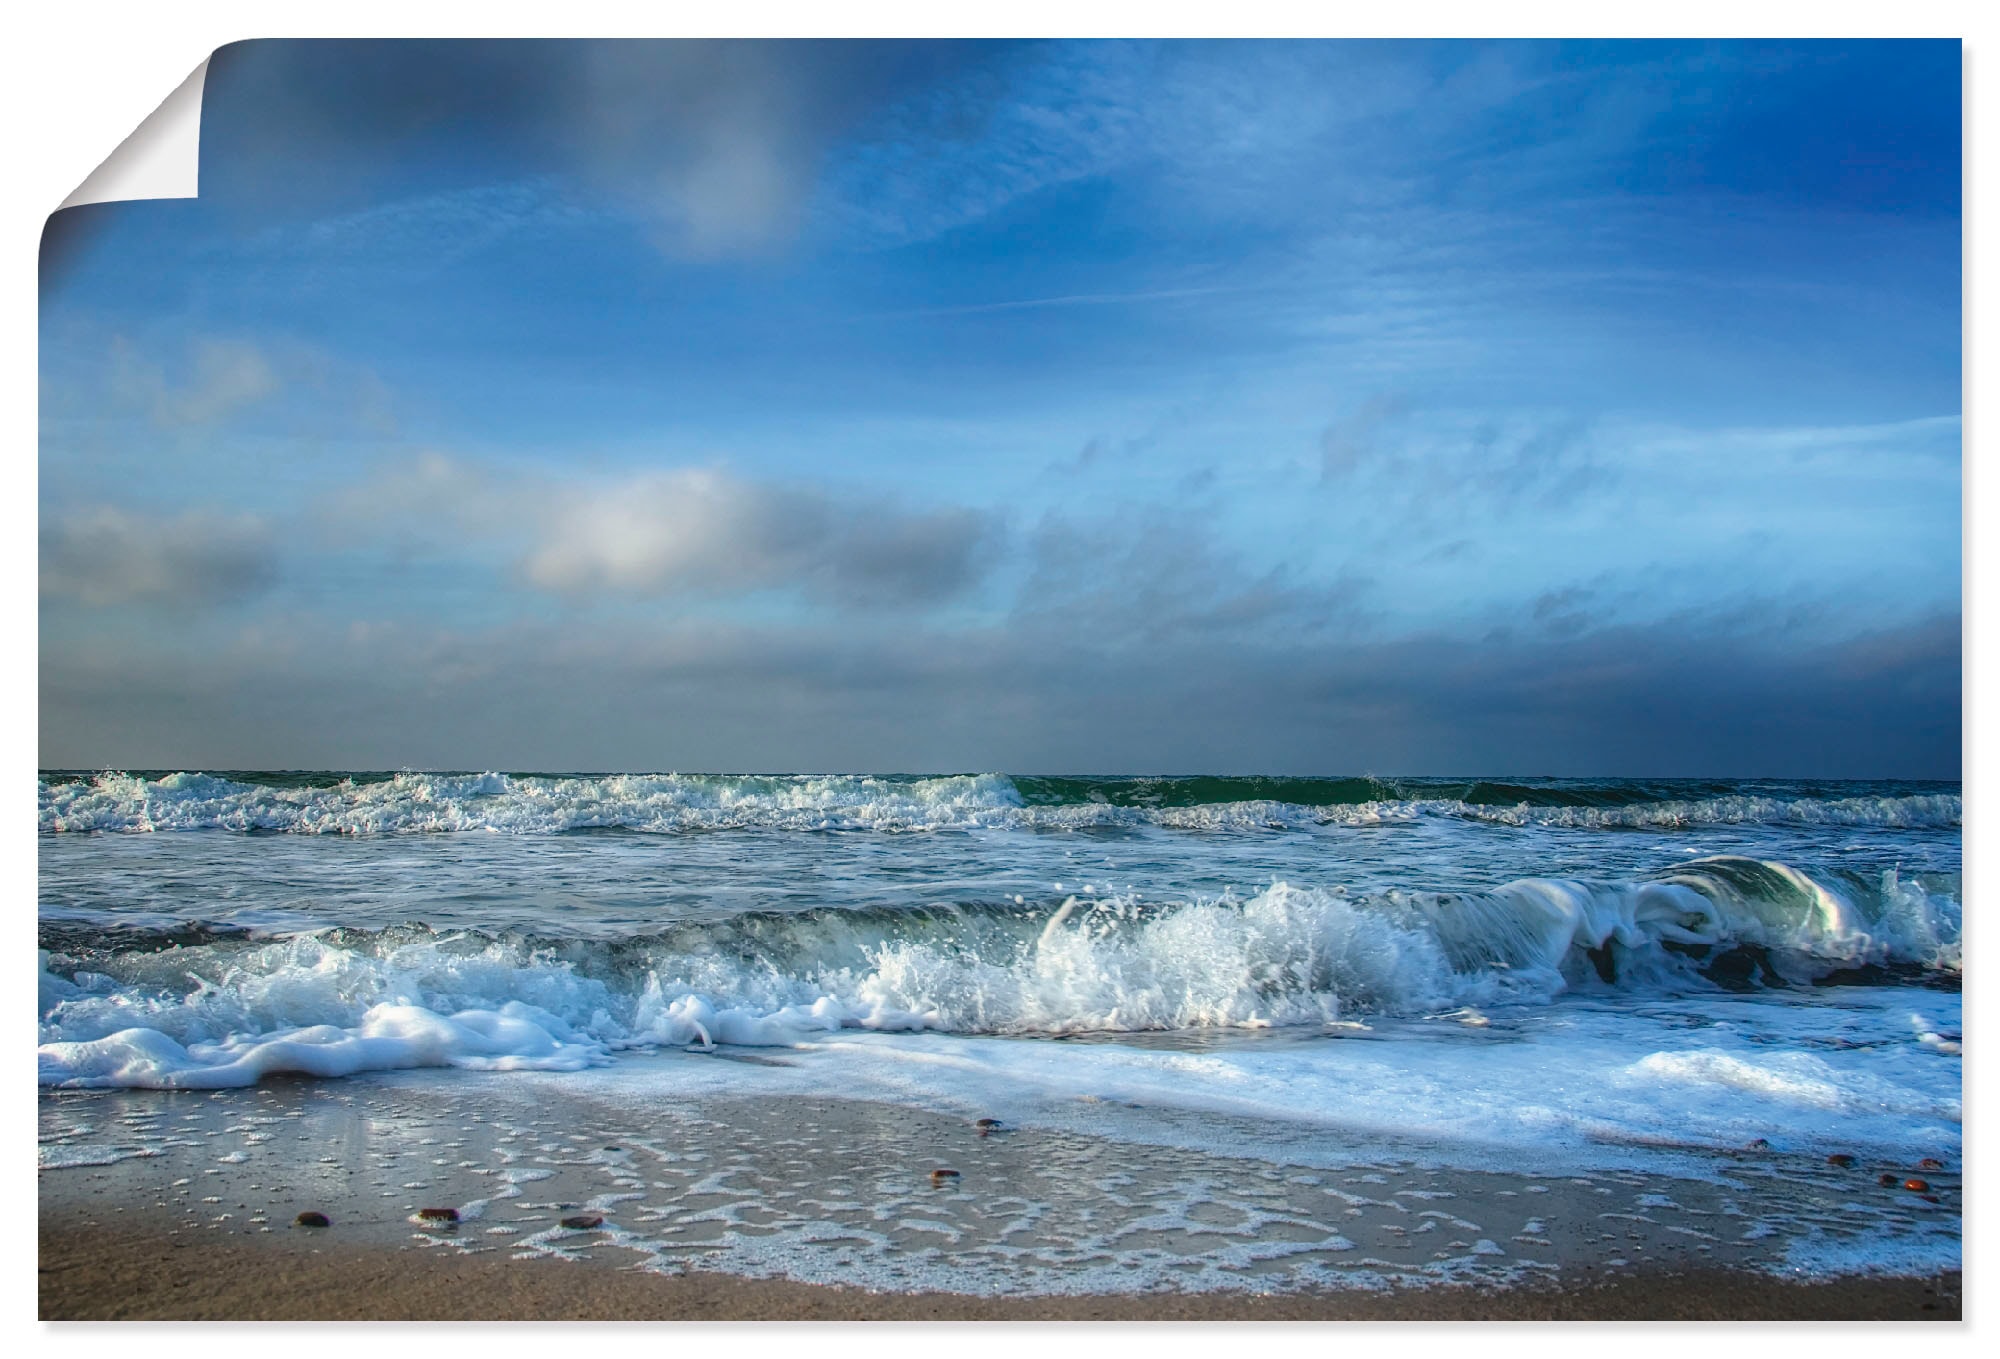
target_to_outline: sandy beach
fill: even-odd
[[[441,1080],[412,1072],[329,1083],[277,1082],[245,1091],[47,1093],[41,1098],[40,1313],[46,1319],[1407,1319],[1946,1319],[1961,1315],[1956,1269],[1840,1275],[1797,1262],[1804,1242],[1823,1254],[1957,1232],[1958,1177],[1932,1171],[1932,1200],[1878,1181],[1889,1171],[1748,1152],[1713,1162],[1707,1179],[1602,1168],[1472,1171],[1409,1155],[1284,1140],[1275,1127],[1232,1130],[1257,1156],[1217,1157],[1159,1145],[1022,1127],[984,1135],[973,1121],[844,1100],[714,1100],[697,1107],[637,1107],[597,1097],[558,1098],[534,1078]],[[296,1226],[300,1212],[324,1212],[330,1227]],[[713,1063],[713,1058],[659,1056],[652,1063]]]
[[[515,1262],[327,1241],[293,1233],[263,1241],[189,1239],[169,1235],[163,1223],[90,1228],[44,1210],[39,1235],[39,1316],[44,1320],[431,1320],[1156,1321],[1959,1320],[1961,1275],[1797,1283],[1716,1271],[1650,1273],[1603,1281],[1498,1290],[1435,1288],[1384,1293],[1326,1291],[1260,1296],[1205,1294],[1096,1295],[1026,1299],[879,1292],[695,1271],[675,1278],[592,1263]]]

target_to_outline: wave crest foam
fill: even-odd
[[[826,776],[399,774],[370,779],[268,784],[184,771],[149,777],[107,771],[89,778],[48,778],[39,783],[38,824],[43,833],[223,831],[334,835],[422,834],[481,831],[529,836],[604,828],[654,833],[743,829],[915,832],[960,829],[1072,829],[1149,826],[1184,831],[1303,830],[1447,817],[1510,825],[1582,829],[1666,829],[1743,824],[1909,827],[1960,825],[1963,799],[1944,792],[1885,792],[1832,796],[1723,790],[1694,798],[1661,796],[1665,788],[1638,784],[1613,791],[1478,784],[1451,789],[1365,780],[1017,780],[996,773],[919,778],[849,775]]]
[[[1054,909],[1000,905],[929,911],[836,911],[751,915],[611,942],[436,933],[422,926],[146,949],[114,937],[69,955],[44,953],[40,985],[40,1080],[51,1085],[242,1085],[276,1070],[328,1075],[407,1066],[581,1068],[634,1045],[791,1044],[847,1028],[1028,1035],[1327,1026],[1377,1015],[1463,1017],[1466,1009],[1541,1003],[1578,987],[1618,994],[1722,985],[1799,984],[1851,969],[1892,968],[1955,976],[1960,964],[1958,902],[1889,873],[1875,884],[1823,881],[1781,864],[1723,857],[1686,863],[1650,881],[1609,886],[1526,878],[1483,893],[1356,892],[1276,883],[1244,901],[1230,895],[1167,906],[1072,897]]]

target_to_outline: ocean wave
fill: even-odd
[[[426,927],[327,931],[272,940],[230,935],[165,948],[133,933],[63,937],[41,955],[39,1073],[47,1085],[200,1087],[247,1084],[278,1070],[325,1076],[410,1066],[578,1070],[635,1045],[788,1044],[844,1029],[1050,1036],[1085,1033],[1326,1026],[1374,1016],[1463,1016],[1468,1009],[1544,1003],[1567,990],[1654,994],[1663,989],[1796,984],[1883,967],[1955,977],[1961,965],[1959,902],[1890,872],[1871,884],[1739,857],[1690,861],[1646,881],[1609,885],[1530,877],[1478,893],[1372,892],[1275,884],[1243,900],[1231,895],[1165,905],[1073,896],[1054,908],[1012,902],[925,911],[837,910],[746,915],[613,941],[437,932]]]
[[[148,775],[106,772],[90,776],[45,776],[38,784],[38,824],[42,833],[222,831],[333,835],[376,835],[475,832],[532,835],[611,829],[652,833],[731,830],[922,832],[959,829],[1150,827],[1189,831],[1303,830],[1380,825],[1441,817],[1498,824],[1591,830],[1674,829],[1743,824],[1875,827],[1958,827],[1963,798],[1955,792],[1863,787],[1699,784],[1699,796],[1670,796],[1677,786],[1657,783],[1589,784],[1550,780],[1537,785],[1360,779],[1052,779],[983,774],[935,777],[825,776],[402,774],[257,782],[188,771]]]

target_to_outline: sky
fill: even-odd
[[[1961,734],[1961,64],[1957,42],[261,42],[216,52],[205,88],[198,198],[79,206],[53,216],[43,239],[40,390],[40,761],[45,768],[1193,772],[1958,778]]]

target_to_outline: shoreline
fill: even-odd
[[[1030,1126],[989,1134],[967,1120],[862,1101],[779,1095],[786,1067],[750,1065],[766,1094],[688,1102],[612,1100],[532,1076],[502,1083],[424,1073],[265,1085],[240,1091],[43,1093],[38,1222],[42,1319],[1537,1320],[1916,1320],[1960,1318],[1960,1266],[1957,1173],[1939,1173],[1930,1199],[1878,1184],[1885,1168],[1758,1151],[1717,1158],[1704,1178],[1570,1165],[1479,1171],[1364,1155],[1332,1138],[1288,1142],[1276,1128],[1220,1123],[1255,1154],[1233,1157]],[[330,1228],[292,1225],[308,1209],[331,1218]],[[715,1058],[654,1057],[662,1071]]]
[[[311,1238],[296,1230],[262,1239],[178,1239],[157,1226],[86,1226],[44,1208],[39,1221],[38,1318],[47,1321],[185,1320],[1018,1321],[1961,1321],[1963,1276],[1956,1270],[1932,1277],[1859,1276],[1806,1282],[1727,1270],[1652,1270],[1595,1281],[1531,1282],[1505,1288],[1439,1285],[1393,1290],[1317,1290],[1281,1293],[1131,1293],[1016,1298],[896,1292],[743,1277],[700,1269],[670,1276],[587,1260],[516,1262],[416,1248]]]

